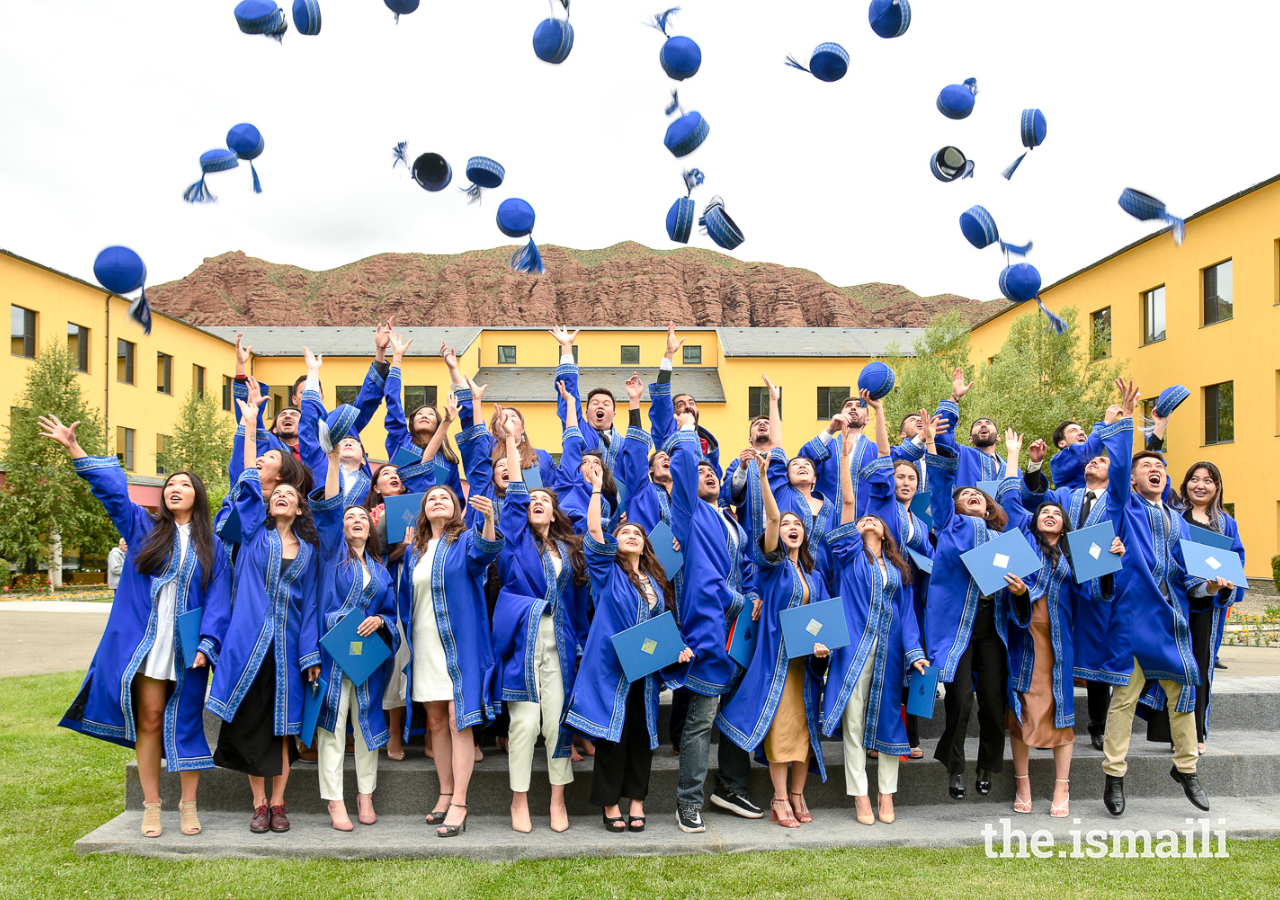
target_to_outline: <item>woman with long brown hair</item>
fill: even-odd
[[[106,627],[78,696],[59,724],[65,728],[135,749],[144,802],[142,835],[155,838],[161,835],[159,783],[162,759],[168,771],[181,773],[181,830],[186,835],[200,832],[195,800],[200,770],[214,767],[202,724],[208,665],[218,662],[222,629],[230,610],[231,573],[225,554],[213,537],[205,487],[197,475],[185,471],[169,475],[161,489],[161,503],[155,515],[130,500],[125,475],[115,457],[89,457],[75,439],[78,421],[66,427],[53,415],[39,418],[41,434],[66,448],[78,475],[86,480],[129,548]],[[179,615],[203,608],[198,648],[184,647],[177,623]],[[183,660],[193,657],[192,669]]]
[[[408,451],[420,457],[420,464],[407,466],[401,477],[410,485],[411,492],[426,489],[415,484],[416,479],[431,469],[430,483],[446,485],[459,497],[463,492],[459,471],[459,458],[447,440],[447,428],[458,412],[454,406],[452,418],[444,418],[434,404],[418,403],[406,414],[402,398],[402,360],[413,339],[403,340],[399,333],[392,331],[390,337],[393,357],[384,387],[386,409],[385,424],[387,435],[385,445],[388,459],[394,461],[401,450]],[[442,355],[452,352],[442,345]]]

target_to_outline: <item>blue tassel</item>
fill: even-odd
[[[397,164],[403,164],[407,170],[411,167],[407,158],[407,142],[398,142],[393,149],[393,170]]]
[[[668,31],[666,31],[669,18],[674,14],[680,11],[680,7],[671,8],[660,14],[654,16],[651,26],[662,32],[666,36]]]
[[[972,178],[975,166],[975,163],[971,160],[966,160],[964,169],[960,179],[961,180],[968,178]]]
[[[694,189],[705,181],[705,176],[700,170],[696,169],[685,170],[682,175],[689,195]]]
[[[1016,245],[1001,241],[1000,246],[1007,254],[1010,253],[1020,256],[1025,256],[1033,249],[1033,242],[1029,242],[1024,245]]]
[[[398,12],[394,13],[394,24],[398,25],[400,19],[400,15]]]
[[[1171,226],[1174,239],[1176,245],[1181,246],[1185,238],[1185,220],[1172,216],[1166,216],[1166,220]]]
[[[713,197],[709,204],[704,209],[702,215],[699,219],[697,224],[701,227],[705,228],[706,218],[712,209],[725,206],[722,198],[718,195]]]
[[[671,102],[665,109],[665,114],[669,116],[678,110],[682,111],[680,105],[678,98],[678,92],[673,89],[671,97],[672,97]]]
[[[148,302],[145,295],[145,289],[144,287],[139,298],[131,303],[128,310],[128,315],[144,328],[144,334],[149,335],[151,332],[151,314]]]
[[[1002,176],[1007,180],[1011,179],[1012,176],[1023,160],[1029,151],[1024,151],[1024,153],[1020,156],[1007,168],[1002,172]]]
[[[203,174],[200,180],[187,188],[183,194],[183,198],[186,202],[193,203],[202,203],[215,202],[216,198],[211,193],[206,186]]]
[[[968,78],[962,83],[970,89],[972,94],[976,96],[978,92],[976,78]]]
[[[1040,309],[1047,319],[1050,325],[1057,335],[1061,335],[1065,333],[1069,327],[1067,322],[1047,309],[1037,295],[1036,302]]]
[[[786,65],[800,70],[807,73],[812,74],[810,70],[795,59],[791,54],[786,57]]]
[[[528,245],[524,248],[515,252],[510,261],[511,268],[517,272],[527,274],[537,273],[541,274],[546,271],[538,249],[534,241],[531,237]]]
[[[254,191],[256,193],[262,193],[262,189],[260,183],[259,178],[253,165],[253,161],[250,159],[250,166],[252,174]]]
[[[473,184],[465,188],[460,188],[468,197],[468,204],[481,202],[482,186]]]

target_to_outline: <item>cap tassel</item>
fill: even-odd
[[[523,248],[515,252],[511,258],[510,263],[512,269],[519,273],[530,274],[536,273],[543,274],[546,270],[535,242],[531,237],[529,243]]]
[[[1000,246],[1005,251],[1006,255],[1011,254],[1024,257],[1029,254],[1033,247],[1033,242],[1029,242],[1024,245],[1017,245],[1001,241]]]
[[[965,87],[969,88],[972,94],[976,96],[978,91],[976,78],[967,78],[963,83]]]
[[[684,170],[683,175],[687,190],[688,197],[696,187],[701,185],[705,180],[705,176],[700,170],[696,169]]]
[[[1185,238],[1185,221],[1177,217],[1166,215],[1165,220],[1171,227],[1176,246],[1181,246]]]
[[[397,164],[403,164],[407,170],[411,168],[407,157],[407,142],[398,142],[393,149],[393,170]]]
[[[786,58],[785,64],[790,67],[792,67],[807,73],[812,74],[809,68],[808,68],[797,61],[794,56],[789,54]]]
[[[570,0],[560,0],[566,14],[566,19],[568,18],[569,12]],[[554,16],[554,4],[555,0],[549,0],[549,5],[553,18]]]
[[[1002,172],[1002,175],[1006,180],[1010,180],[1012,176],[1028,153],[1029,150],[1022,153],[1013,163]]]
[[[650,25],[667,36],[667,26],[669,18],[674,14],[680,11],[680,7],[675,7],[667,10],[660,14],[654,16]]]
[[[698,224],[704,235],[706,232],[706,219],[708,215],[716,207],[724,208],[724,201],[719,195],[715,195],[704,209],[702,214],[698,221]]]
[[[144,334],[150,335],[151,331],[151,314],[148,302],[145,295],[145,287],[144,287],[139,298],[133,301],[128,308],[128,315],[144,328]]]
[[[1065,333],[1069,327],[1068,323],[1060,317],[1051,312],[1042,302],[1038,295],[1035,299],[1040,310],[1046,317],[1050,326],[1056,334],[1061,335]]]
[[[963,171],[959,179],[960,180],[974,177],[973,175],[975,167],[975,163],[971,160],[966,160]]]
[[[468,196],[468,204],[480,203],[483,189],[480,185],[472,184],[465,188],[459,188]]]
[[[683,115],[683,111],[678,98],[678,92],[673,89],[671,96],[671,101],[665,110],[665,114],[669,116],[678,111]]]
[[[215,202],[216,198],[208,189],[205,183],[205,178],[203,173],[201,179],[186,189],[183,194],[183,198],[186,202],[193,203],[202,203]]]
[[[253,165],[253,161],[249,160],[252,176],[254,192],[259,194],[262,193],[262,189],[259,178]]]

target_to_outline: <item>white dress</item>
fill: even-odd
[[[176,680],[175,659],[175,644],[177,577],[161,587],[157,599],[157,628],[154,642],[145,660],[141,674],[147,677],[159,680]],[[191,527],[189,523],[177,526],[180,550],[178,566],[179,572],[189,548]]]
[[[453,683],[447,668],[445,654],[435,615],[435,591],[431,583],[431,573],[435,556],[439,549],[440,539],[431,539],[425,552],[419,559],[413,571],[412,642],[412,702],[450,701],[454,699]]]

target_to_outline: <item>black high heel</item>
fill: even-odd
[[[438,812],[432,811],[427,814],[425,818],[426,824],[434,826],[441,825],[447,816],[447,810]],[[452,797],[453,793],[441,793],[441,797],[447,796]]]
[[[469,812],[464,813],[463,821],[458,825],[443,825],[437,829],[437,836],[441,838],[457,837],[460,832],[465,832]],[[468,809],[467,805],[459,805],[450,803],[450,808],[457,808]]]
[[[603,825],[605,830],[611,833],[622,833],[626,831],[627,827],[626,818],[622,816],[614,817],[609,817],[602,809],[603,819]]]
[[[628,816],[627,828],[629,832],[642,832],[645,830],[646,818],[643,816]]]

